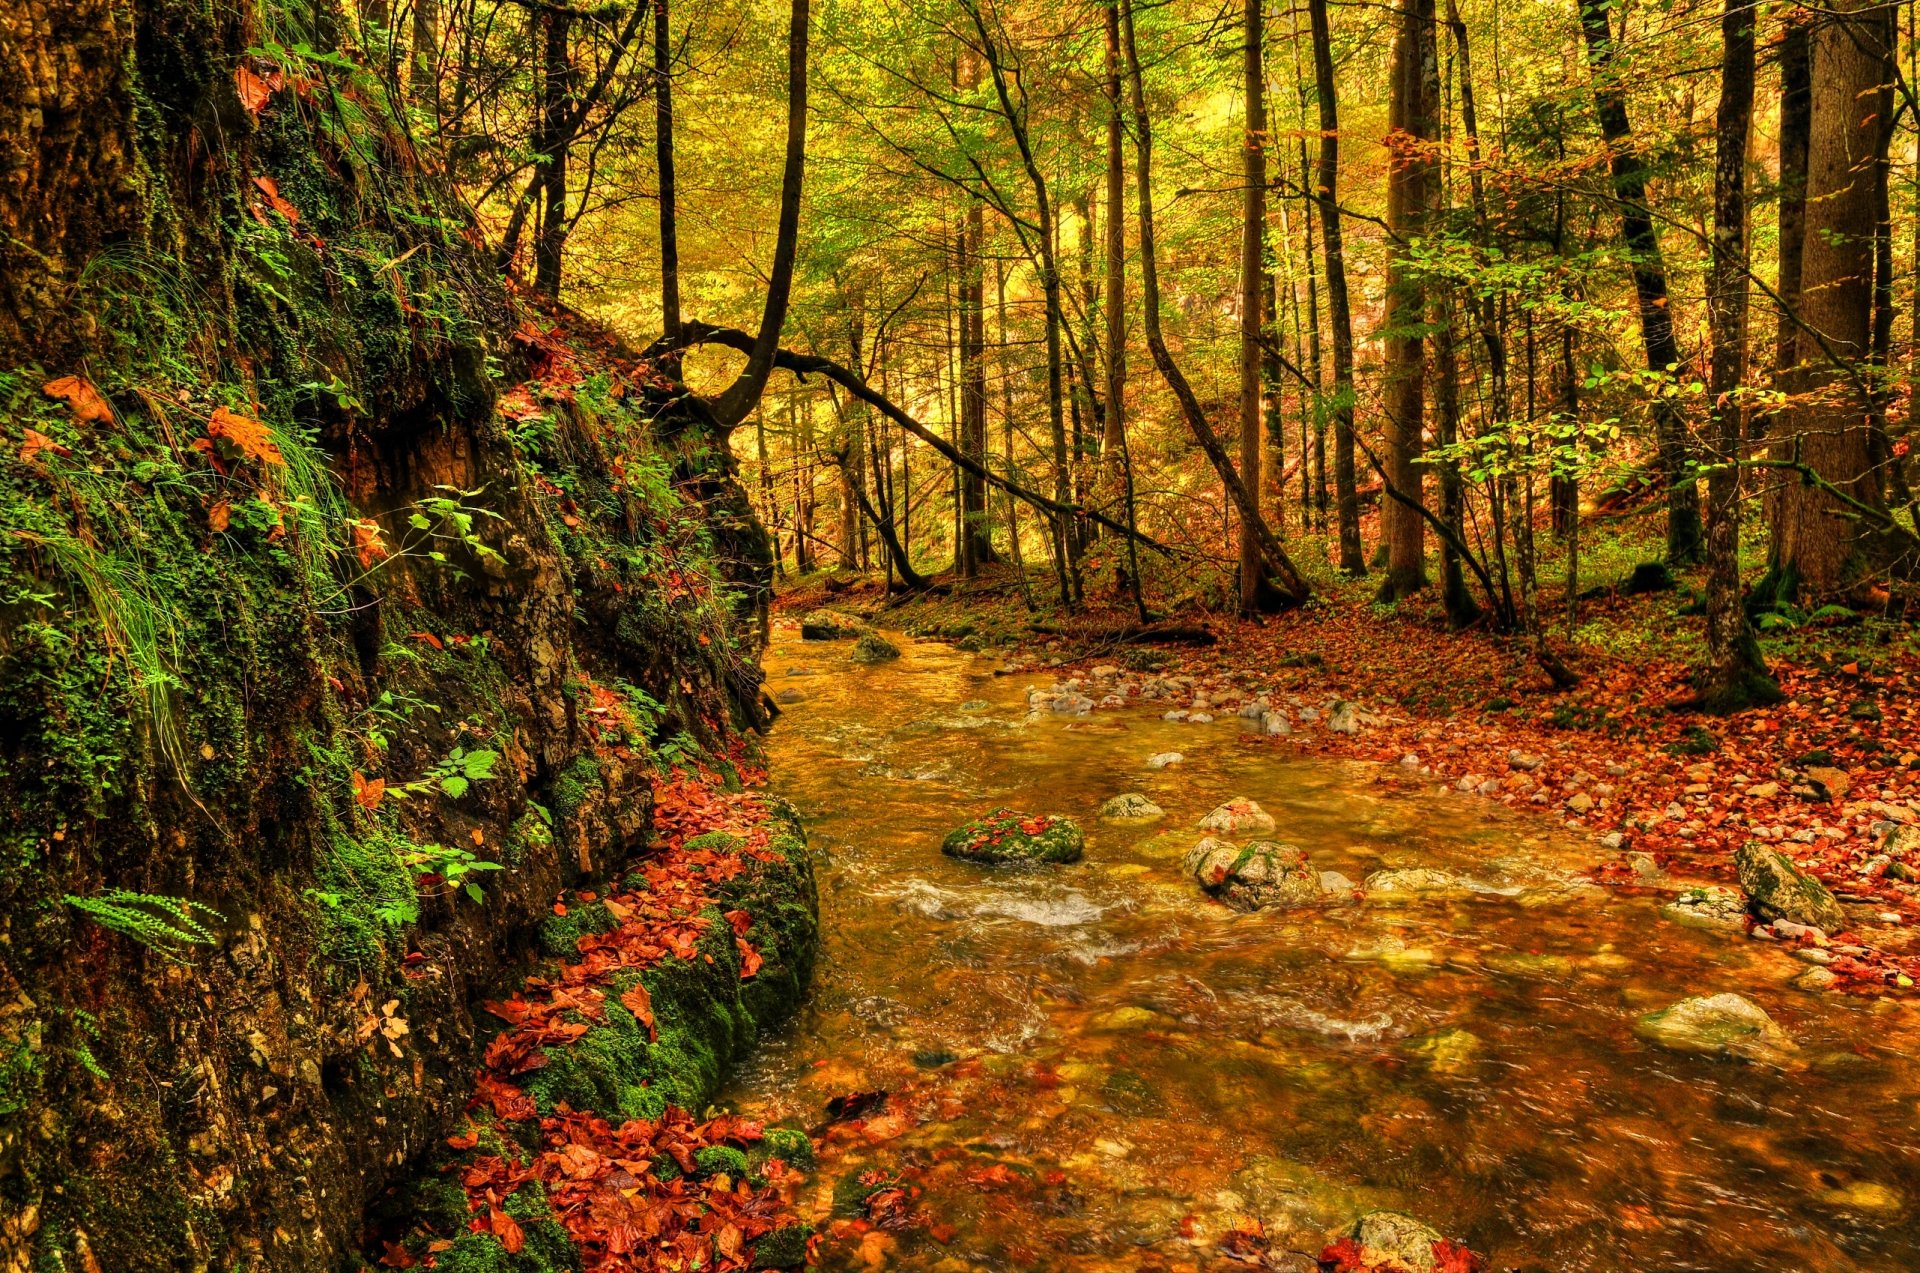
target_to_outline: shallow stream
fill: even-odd
[[[832,1138],[809,1207],[818,1222],[882,1178],[910,1186],[912,1222],[893,1229],[844,1226],[822,1250],[824,1268],[1015,1272],[1242,1268],[1227,1233],[1258,1218],[1275,1268],[1297,1267],[1359,1213],[1379,1206],[1409,1212],[1487,1256],[1493,1269],[1920,1269],[1920,1020],[1908,1006],[1789,987],[1806,966],[1777,947],[1662,919],[1669,891],[1600,889],[1585,880],[1605,851],[1554,826],[1380,767],[1310,758],[1237,722],[1167,723],[1143,708],[1028,718],[1028,676],[993,677],[994,659],[899,637],[903,659],[869,668],[850,662],[851,642],[802,643],[785,632],[766,655],[770,690],[801,690],[770,736],[772,787],[806,814],[819,861],[825,945],[809,1007],[736,1081],[729,1097],[743,1112],[819,1126],[830,1097],[888,1089],[894,1104]],[[1434,866],[1468,881],[1453,893],[1242,915],[1204,897],[1178,870],[1197,818],[1236,795],[1258,801],[1318,867],[1360,881],[1378,869]],[[1798,1044],[1786,1067],[1661,1051],[1633,1035],[1634,1018],[1685,996],[1737,990],[1764,1006]],[[986,869],[940,856],[945,831],[997,805],[1076,817],[1089,833],[1082,863],[1031,870]],[[1157,825],[1103,825],[1098,806],[1124,791],[1143,791],[1168,812]],[[1181,766],[1149,771],[1148,756],[1181,751]]]

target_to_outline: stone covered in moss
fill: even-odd
[[[1803,871],[1778,850],[1761,843],[1747,842],[1736,850],[1734,862],[1741,887],[1746,892],[1748,909],[1761,921],[1785,920],[1834,932],[1847,926],[1844,912],[1829,890],[1819,881]]]
[[[867,625],[857,617],[827,608],[821,608],[812,611],[802,617],[800,625],[802,639],[812,641],[829,641],[854,638],[867,630]]]
[[[1263,834],[1272,833],[1277,828],[1274,819],[1255,802],[1243,797],[1237,797],[1217,807],[1200,820],[1197,828],[1219,835]]]
[[[549,914],[539,925],[539,942],[544,953],[554,958],[569,959],[578,954],[578,943],[581,938],[611,931],[619,925],[604,903],[596,901],[591,903],[572,903],[565,906],[565,914]]]
[[[1795,1049],[1795,1043],[1761,1006],[1738,994],[1725,992],[1713,995],[1691,997],[1638,1018],[1633,1031],[1647,1041],[1669,1050],[1781,1064]]]
[[[759,1149],[765,1158],[778,1160],[795,1169],[805,1171],[814,1168],[816,1158],[812,1139],[803,1131],[796,1128],[765,1128]]]
[[[771,1270],[797,1268],[805,1264],[808,1244],[813,1235],[812,1227],[804,1224],[793,1224],[775,1230],[761,1238],[754,1246],[751,1267],[755,1270]]]
[[[1309,906],[1328,900],[1317,871],[1299,847],[1274,841],[1257,840],[1241,846],[1213,837],[1204,837],[1189,850],[1183,862],[1183,871],[1207,893],[1241,910]]]
[[[855,644],[851,657],[853,661],[860,663],[878,663],[898,659],[901,655],[900,649],[893,643],[875,632],[869,630],[861,634]]]
[[[724,1174],[737,1180],[747,1177],[751,1172],[747,1153],[735,1147],[724,1145],[708,1145],[697,1149],[694,1154],[697,1175],[704,1176]]]
[[[1104,802],[1099,812],[1100,817],[1106,821],[1124,823],[1135,823],[1156,821],[1165,817],[1165,811],[1142,792],[1129,792],[1117,795]]]
[[[944,854],[967,861],[992,864],[1036,862],[1069,863],[1082,857],[1084,838],[1079,826],[1070,819],[1053,815],[1029,815],[1003,807],[955,829],[944,838],[941,848]]]

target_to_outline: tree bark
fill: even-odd
[[[1337,87],[1332,59],[1327,0],[1308,0],[1313,49],[1320,135],[1315,193],[1319,208],[1327,287],[1333,378],[1334,481],[1339,543],[1339,570],[1352,578],[1366,574],[1366,567],[1361,534],[1354,441],[1353,337],[1340,208],[1337,196],[1339,165],[1339,127]]]
[[[1814,86],[1809,136],[1805,231],[1802,245],[1796,368],[1790,373],[1797,397],[1783,414],[1775,439],[1775,458],[1802,462],[1837,489],[1870,505],[1880,501],[1868,464],[1868,419],[1873,406],[1858,375],[1871,343],[1875,233],[1874,196],[1876,157],[1882,153],[1880,132],[1891,119],[1892,87],[1888,71],[1893,31],[1893,7],[1845,0],[1841,6],[1821,16],[1812,34],[1810,83]],[[1803,590],[1816,597],[1835,593],[1848,581],[1861,540],[1840,499],[1818,484],[1787,483],[1775,507],[1773,557],[1784,595]]]
[[[569,44],[572,18],[567,12],[552,9],[544,14],[542,129],[544,162],[540,172],[541,221],[535,248],[535,290],[557,300],[560,294],[568,223],[567,172],[572,140],[569,122],[573,113],[573,69]]]
[[[1705,630],[1708,660],[1697,678],[1702,704],[1714,711],[1728,711],[1780,698],[1779,688],[1769,675],[1739,592],[1740,462],[1745,456],[1744,406],[1739,395],[1745,373],[1748,317],[1746,160],[1754,98],[1756,9],[1746,0],[1726,0],[1722,20],[1723,49],[1721,93],[1717,114],[1713,229],[1708,287],[1708,308],[1712,348],[1709,377],[1711,462],[1707,485]]]
[[[1646,199],[1647,168],[1635,146],[1621,70],[1615,66],[1616,42],[1610,28],[1611,6],[1604,0],[1580,0],[1580,14],[1590,66],[1596,112],[1608,151],[1613,194],[1617,205],[1623,243],[1630,254],[1647,368],[1657,375],[1670,375],[1680,362],[1663,260]],[[1686,423],[1675,400],[1662,395],[1652,405],[1661,478],[1667,489],[1667,561],[1675,566],[1699,561],[1702,539],[1699,493],[1691,470]]]
[[[1261,489],[1262,431],[1264,420],[1264,398],[1262,380],[1265,257],[1266,115],[1264,96],[1264,57],[1263,0],[1244,0],[1243,47],[1244,108],[1243,167],[1244,181],[1240,268],[1239,437],[1240,482],[1256,497]],[[1248,615],[1276,608],[1286,600],[1267,582],[1257,521],[1243,519],[1239,536],[1240,607]]]
[[[1378,595],[1382,601],[1397,601],[1425,587],[1425,522],[1411,504],[1423,504],[1420,456],[1425,403],[1424,342],[1420,332],[1426,320],[1423,283],[1411,262],[1412,242],[1424,235],[1436,185],[1434,146],[1438,129],[1438,89],[1433,0],[1400,0],[1392,55],[1389,91],[1389,167],[1387,200],[1388,266],[1383,399],[1387,417],[1387,479],[1410,500],[1385,503],[1381,520],[1388,553],[1388,572]]]
[[[669,0],[653,0],[653,71],[656,112],[655,146],[658,186],[657,190],[661,288],[662,333],[669,341],[678,338],[681,322],[674,129]],[[678,379],[677,356],[668,374]]]
[[[961,450],[984,470],[987,450],[984,283],[983,257],[985,232],[983,207],[978,200],[969,200],[960,236],[961,276],[960,284]],[[963,574],[971,575],[996,560],[988,511],[986,480],[973,471],[961,470]]]
[[[1118,483],[1125,428],[1124,393],[1126,373],[1124,164],[1120,42],[1118,0],[1107,0],[1103,13],[1105,68],[1103,88],[1107,101],[1105,172],[1104,278],[1105,412],[1103,425],[1102,466],[1109,489]]]

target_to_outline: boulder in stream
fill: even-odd
[[[1459,878],[1446,871],[1425,867],[1408,868],[1376,871],[1366,876],[1365,887],[1367,894],[1388,897],[1399,897],[1421,895],[1454,894],[1466,891],[1465,885]]]
[[[1199,829],[1221,835],[1261,834],[1274,832],[1276,826],[1274,819],[1251,799],[1237,797],[1214,809],[1198,822]]]
[[[1637,1018],[1634,1033],[1657,1046],[1676,1051],[1780,1064],[1796,1049],[1793,1041],[1761,1006],[1736,993],[1724,992],[1709,996],[1695,996]]]
[[[802,639],[810,641],[829,641],[854,638],[867,630],[867,625],[859,619],[839,611],[822,608],[809,612],[802,617],[800,625]]]
[[[1310,906],[1327,900],[1318,872],[1298,846],[1258,839],[1243,846],[1211,836],[1201,839],[1185,856],[1182,869],[1207,893],[1241,910]]]
[[[898,659],[901,655],[899,648],[891,642],[874,631],[869,630],[860,633],[851,656],[854,662],[865,663],[877,663]]]
[[[1165,817],[1165,811],[1142,792],[1126,792],[1111,798],[1102,805],[1098,815],[1104,820],[1116,822],[1146,822],[1155,821]]]
[[[1358,1249],[1351,1253],[1359,1267],[1377,1270],[1392,1270],[1396,1273],[1434,1273],[1440,1266],[1434,1247],[1445,1244],[1440,1233],[1412,1216],[1396,1211],[1378,1210],[1360,1216],[1344,1235],[1346,1242],[1335,1247],[1350,1244]]]
[[[1080,827],[1070,819],[1053,815],[1031,815],[1003,807],[950,831],[941,844],[943,854],[967,861],[990,864],[1015,863],[1071,863],[1081,858],[1085,842]]]
[[[1149,757],[1146,763],[1147,767],[1152,770],[1160,770],[1178,765],[1184,761],[1184,754],[1177,752],[1162,752]]]
[[[1747,896],[1747,909],[1762,922],[1782,919],[1832,932],[1846,928],[1846,916],[1826,886],[1804,872],[1778,850],[1761,843],[1749,841],[1735,851],[1735,868],[1742,888]]]
[[[1738,930],[1745,928],[1746,903],[1741,894],[1735,890],[1719,886],[1703,886],[1688,889],[1661,908],[1661,914],[1672,921],[1691,927],[1715,929]]]

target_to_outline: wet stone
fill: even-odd
[[[1360,1259],[1365,1267],[1400,1270],[1410,1273],[1432,1273],[1439,1268],[1433,1245],[1443,1240],[1440,1233],[1412,1216],[1400,1212],[1383,1210],[1371,1212],[1358,1218],[1346,1234],[1358,1243]]]
[[[1236,798],[1217,807],[1199,821],[1198,829],[1224,835],[1259,834],[1273,832],[1276,827],[1275,820],[1251,799]]]
[[[872,631],[860,633],[851,656],[854,662],[873,664],[898,659],[901,655],[899,648],[889,640]]]
[[[1796,1048],[1792,1040],[1762,1007],[1742,995],[1726,992],[1712,995],[1692,997],[1639,1017],[1634,1026],[1635,1034],[1657,1046],[1674,1051],[1781,1064]]]
[[[1737,931],[1745,928],[1746,902],[1738,891],[1718,886],[1707,886],[1688,889],[1672,902],[1662,907],[1661,914],[1668,919],[1691,927]]]
[[[1004,807],[950,831],[940,846],[945,855],[968,861],[991,864],[1010,863],[1070,863],[1080,859],[1084,846],[1084,837],[1076,822],[1053,815],[1028,815]]]
[[[1831,893],[1819,881],[1803,872],[1779,850],[1757,842],[1747,842],[1735,851],[1735,867],[1742,888],[1747,895],[1747,906],[1757,919],[1768,921],[1781,919],[1833,932],[1846,927],[1846,916]]]
[[[1209,894],[1243,910],[1308,906],[1327,900],[1318,874],[1300,848],[1274,841],[1256,840],[1242,846],[1214,837],[1203,838],[1186,854],[1182,869]]]
[[[1112,797],[1102,805],[1098,815],[1104,820],[1116,822],[1141,822],[1154,821],[1165,817],[1165,811],[1143,793],[1129,792]]]

